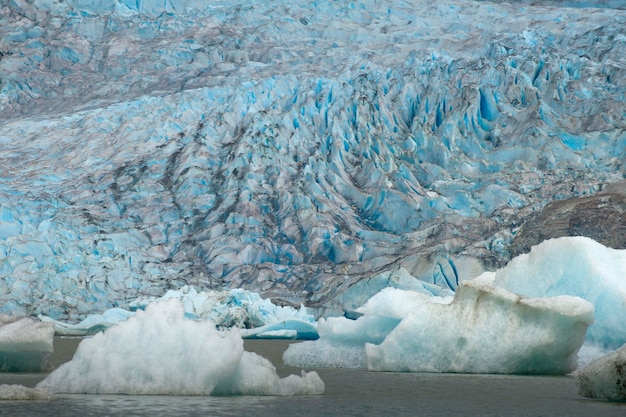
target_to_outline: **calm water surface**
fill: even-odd
[[[32,402],[0,402],[0,417],[45,416],[71,417],[130,416],[142,417],[155,416],[406,416],[599,416],[626,416],[626,403],[615,403],[586,399],[578,395],[574,377],[554,377],[389,373],[384,373],[349,370],[322,369],[317,371],[327,386],[325,394],[317,396],[271,397],[191,397],[169,396],[83,395],[61,395],[55,401]],[[246,341],[246,349],[256,352],[275,362],[281,377],[292,373],[299,373],[299,369],[283,367],[280,361],[286,342],[270,341]],[[14,375],[0,374],[0,383],[18,383],[33,387],[45,374]],[[71,356],[76,343],[71,341],[56,341],[54,362],[59,363]]]

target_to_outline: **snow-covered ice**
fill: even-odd
[[[579,394],[587,397],[605,399],[615,401],[626,401],[626,344],[620,348],[610,353],[595,360],[580,370],[576,372],[577,383],[579,390]]]
[[[184,318],[184,309],[180,300],[173,298],[148,305],[145,311],[138,311],[133,317],[81,342],[72,360],[60,366],[36,387],[57,393],[97,393],[187,395],[271,395],[323,394],[324,384],[315,372],[304,373],[300,376],[279,377],[273,365],[266,359],[254,353],[244,351],[243,341],[237,330],[218,331],[210,321]]]
[[[0,315],[0,372],[42,372],[47,370],[49,357],[53,350],[54,325],[41,322],[32,318]]]

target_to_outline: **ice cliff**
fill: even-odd
[[[555,200],[592,195],[625,177],[626,12],[610,1],[598,2],[599,9],[574,0],[561,7],[464,0],[395,0],[391,2],[278,1],[170,1],[10,0],[0,7],[0,312],[47,315],[55,319],[76,320],[144,296],[161,296],[166,290],[190,284],[205,288],[247,288],[286,304],[322,307],[371,277],[390,277],[399,270],[454,291],[460,281],[509,261],[511,242],[525,218]]]

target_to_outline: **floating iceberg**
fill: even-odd
[[[384,371],[493,373],[548,374],[565,374],[575,369],[578,350],[583,343],[586,329],[593,320],[593,305],[578,297],[563,296],[550,298],[525,298],[495,286],[488,276],[460,283],[454,298],[428,297],[423,294],[395,289],[387,289],[371,299],[359,310],[365,314],[354,321],[343,318],[320,320],[318,327],[320,340],[291,345],[283,355],[285,363],[295,366],[365,367],[370,370]]]
[[[161,297],[140,298],[130,303],[130,308],[143,311],[148,305],[162,300],[177,299],[181,301],[187,318],[210,320],[219,328],[229,328],[236,327],[242,329],[241,335],[246,338],[317,339],[316,321],[303,305],[298,309],[288,306],[278,306],[256,293],[241,289],[234,289],[226,291],[198,291],[190,286],[185,286],[178,290],[171,290]],[[57,335],[87,335],[96,333],[133,316],[135,312],[113,307],[102,314],[90,315],[80,323],[72,324],[52,319],[46,316],[38,316],[43,321],[53,323]]]
[[[222,291],[197,291],[193,286],[185,286],[178,290],[170,290],[163,296],[159,298],[140,298],[130,303],[131,309],[143,309],[149,304],[155,301],[175,298],[182,301],[185,311],[185,315],[190,318],[199,318],[212,320],[218,327],[254,328],[287,320],[296,320],[315,324],[315,319],[302,304],[299,309],[288,306],[279,306],[271,302],[271,300],[262,298],[260,294],[242,289],[234,289]]]
[[[451,301],[451,296],[442,297],[429,295],[422,292],[389,287],[383,289],[354,311],[362,315],[355,320],[344,317],[332,317],[319,319],[317,328],[320,339],[296,344],[290,345],[283,355],[283,361],[290,366],[309,367],[354,368],[366,368],[365,351],[365,343],[371,343],[380,344],[400,322],[405,315],[419,304],[427,302],[438,303],[446,303]]]
[[[595,307],[594,322],[589,328],[587,334],[587,343],[607,349],[615,349],[626,343],[626,250],[619,250],[608,248],[588,238],[582,237],[564,237],[545,241],[531,249],[530,253],[518,256],[505,266],[493,273],[489,272],[484,273],[493,277],[495,285],[528,297],[547,297],[563,295],[578,296],[592,303]]]
[[[593,305],[579,297],[563,296],[548,298],[526,298],[497,287],[486,277],[463,282],[459,287],[452,302],[445,304],[425,302],[410,311],[380,345],[366,344],[367,369],[382,371],[546,374],[566,374],[576,369],[577,353],[584,340],[587,328],[593,321]]]
[[[315,372],[280,379],[270,361],[253,353],[244,351],[242,339],[237,330],[218,331],[210,321],[184,318],[184,308],[179,299],[169,299],[150,304],[145,311],[140,311],[125,321],[81,342],[72,360],[60,366],[36,387],[57,393],[99,393],[184,395],[274,395],[321,394],[324,390],[324,384]]]
[[[626,344],[620,348],[602,357],[595,360],[576,373],[579,394],[588,397],[605,399],[615,401],[626,401]]]
[[[51,324],[43,323],[28,317],[16,317],[0,315],[0,372],[41,372],[47,370],[49,356],[53,351],[54,328]]]

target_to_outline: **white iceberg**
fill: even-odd
[[[620,348],[602,357],[595,360],[576,373],[579,394],[586,397],[605,399],[615,401],[626,401],[626,344]]]
[[[31,318],[0,315],[0,372],[41,372],[47,370],[49,357],[53,350],[54,327],[50,324],[41,322]]]
[[[205,320],[192,320],[184,317],[184,307],[178,299],[170,299],[150,304],[145,311],[138,311],[135,316],[81,342],[72,360],[62,365],[36,387],[56,393],[199,395],[270,395],[321,394],[324,390],[324,384],[317,374],[313,372],[281,379],[269,361],[253,353],[244,351],[242,339],[237,330],[218,331],[212,322]]]

